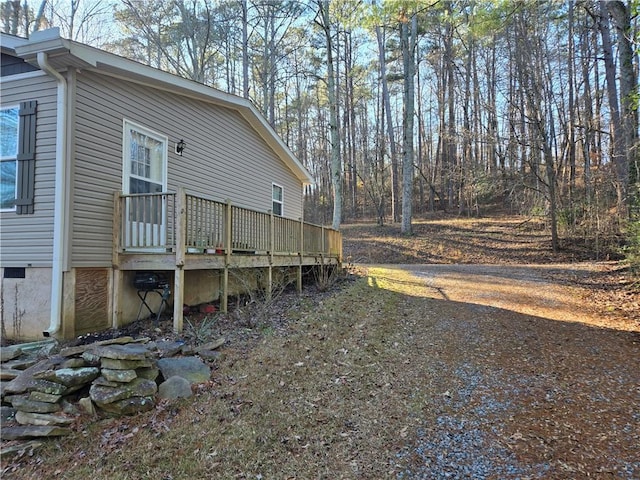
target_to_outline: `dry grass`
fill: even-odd
[[[298,309],[285,335],[274,334],[269,330],[248,353],[231,347],[225,351],[226,358],[214,372],[211,384],[199,390],[196,399],[159,407],[155,412],[132,419],[108,420],[81,428],[72,438],[52,443],[22,464],[15,472],[4,471],[11,478],[65,478],[69,479],[197,478],[350,478],[361,476],[376,478],[392,475],[394,455],[411,427],[410,405],[405,404],[406,385],[402,385],[397,376],[406,366],[398,339],[404,329],[397,314],[402,296],[382,289],[365,302],[360,301],[371,292],[366,281],[358,281],[336,296],[316,305],[310,303]],[[399,436],[398,421],[404,433]]]

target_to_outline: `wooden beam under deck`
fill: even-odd
[[[224,255],[204,254],[185,254],[182,269],[187,270],[221,270],[225,268],[227,257],[229,262],[228,268],[232,269],[241,268],[264,268],[270,265],[274,267],[287,267],[339,264],[337,256],[321,255],[312,255],[300,256],[296,254],[292,255],[256,255],[232,254],[228,257]],[[118,269],[123,270],[146,271],[172,271],[176,268],[176,253],[125,253],[119,254],[119,262]]]

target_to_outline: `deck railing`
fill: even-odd
[[[122,194],[117,192],[114,198],[114,231],[117,236],[114,240],[120,253],[144,253],[177,252],[177,239],[183,239],[186,254],[224,254],[325,255],[340,257],[342,249],[340,232],[330,228],[278,216],[270,212],[262,212],[186,193],[181,189],[176,193]]]

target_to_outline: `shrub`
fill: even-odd
[[[623,248],[623,253],[632,271],[636,274],[640,274],[640,218],[635,218],[628,222],[626,230],[626,240],[625,245]]]

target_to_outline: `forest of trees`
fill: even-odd
[[[317,180],[306,192],[306,221],[339,224],[364,218],[400,223],[403,233],[411,233],[412,218],[437,209],[472,216],[492,208],[545,217],[555,250],[563,239],[624,231],[640,213],[640,173],[638,64],[640,0],[520,0],[91,0],[3,1],[2,30],[20,36],[50,26],[60,26],[62,35],[250,99]]]

